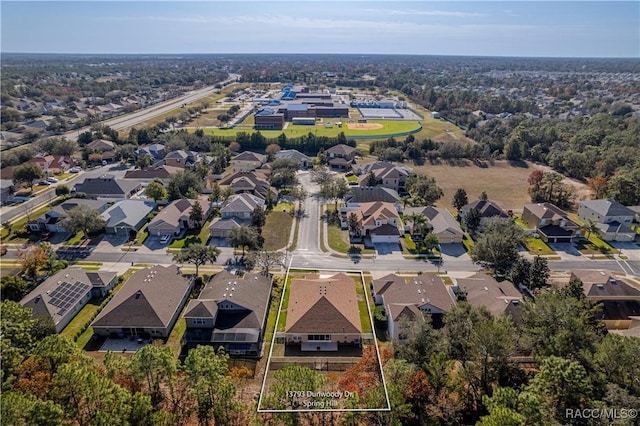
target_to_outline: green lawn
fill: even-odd
[[[350,175],[352,176],[348,176],[347,179],[350,182],[358,182],[358,177],[354,175]]]
[[[25,226],[28,221],[42,215],[50,210],[52,206],[57,204],[57,198],[55,198],[51,205],[46,205],[29,213],[29,219],[25,217],[13,223],[11,223],[9,227],[3,229],[0,235],[4,242],[21,242],[32,239],[37,239],[37,237],[23,232],[25,231]]]
[[[264,239],[264,249],[272,251],[281,249],[287,245],[291,228],[293,221],[293,216],[287,211],[285,213],[282,208],[278,210],[274,210],[267,215],[266,221],[262,231],[262,235]]]
[[[64,243],[66,245],[79,245],[84,239],[84,235],[83,231],[79,231],[74,235],[69,237]]]
[[[182,316],[182,311],[179,318],[176,322],[166,342],[166,346],[170,348],[175,358],[178,358],[180,354],[182,346],[182,338],[186,330],[186,320]]]
[[[265,335],[264,342],[270,342],[273,336],[275,328],[282,291],[283,285],[282,283],[284,277],[280,276],[282,280],[278,280],[278,284],[273,288],[268,317],[266,326],[265,331]],[[276,279],[274,276],[274,280]]]
[[[149,231],[147,226],[144,226],[136,235],[134,245],[139,246],[141,246],[148,237],[149,235]]]
[[[525,246],[529,252],[534,255],[553,255],[557,253],[548,246],[545,242],[538,238],[530,237],[525,239]]]
[[[328,225],[328,243],[330,248],[341,253],[348,253],[350,245],[348,233],[341,230],[340,226],[336,225]]]
[[[283,332],[285,331],[287,312],[288,302],[290,290],[291,281],[295,278],[301,278],[302,276],[295,276],[290,275],[287,280],[280,313],[278,320],[276,331]]]
[[[364,291],[363,285],[360,281],[360,277],[354,279],[356,286],[356,292],[358,296],[358,305],[362,329],[362,333],[372,333],[372,326],[367,306],[368,301],[368,297]]]
[[[212,221],[208,220],[204,224],[200,230],[191,230],[187,231],[184,237],[180,239],[175,239],[170,243],[169,248],[176,249],[181,249],[188,246],[192,244],[206,244],[209,238],[209,226]]]
[[[368,120],[368,123],[380,124],[384,127],[377,129],[350,129],[345,125],[339,129],[337,126],[326,128],[323,122],[314,126],[299,126],[289,125],[287,129],[279,130],[261,130],[260,133],[267,138],[276,138],[284,133],[287,138],[294,138],[304,136],[310,133],[320,136],[336,137],[342,131],[347,138],[351,136],[367,136],[374,138],[379,135],[381,136],[407,132],[419,129],[420,126],[417,121],[391,120]],[[234,138],[239,132],[252,133],[253,130],[241,127],[231,129],[203,128],[205,134],[214,136]],[[189,129],[189,131],[195,131],[195,129]]]
[[[469,253],[473,247],[474,246],[474,242],[472,238],[470,237],[468,233],[465,233],[463,237],[463,244],[467,253]]]

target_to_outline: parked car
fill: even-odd
[[[81,171],[80,167],[76,167],[78,166],[74,167],[73,167],[70,169],[69,170],[70,173],[79,173]]]
[[[107,165],[107,161],[105,160],[103,160],[101,164],[103,165],[101,166],[106,166]]]
[[[52,183],[46,180],[41,180],[43,181],[38,182],[38,185],[46,186],[50,186]]]
[[[46,180],[51,183],[57,183],[60,181],[57,178],[53,177],[47,177],[47,179]]]

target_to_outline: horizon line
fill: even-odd
[[[207,53],[199,52],[179,53],[175,52],[155,53],[147,53],[143,52],[139,53],[91,52],[19,52],[17,51],[5,52],[0,51],[0,55],[54,55],[61,56],[65,55],[76,56],[84,55],[89,56],[183,56],[190,55],[199,56],[214,55],[218,56],[233,55],[270,55],[274,56],[299,55],[317,56],[321,55],[348,56],[421,56],[444,57],[488,58],[533,59],[583,59],[630,60],[635,59],[640,60],[640,56],[543,56],[492,55],[486,54],[448,54],[426,53],[334,53],[318,52],[314,53],[308,52],[282,52],[278,53],[270,52],[243,52],[231,53],[211,52]]]

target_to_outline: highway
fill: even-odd
[[[106,120],[100,123],[108,126],[117,131],[123,130],[134,126],[180,107],[182,105],[191,103],[215,93],[219,90],[213,86],[209,86],[204,88],[192,91],[178,97],[149,107],[132,113]],[[60,135],[68,140],[76,140],[81,133],[91,130],[89,126]],[[241,76],[238,74],[229,74],[229,78],[217,84],[225,85],[235,83]]]

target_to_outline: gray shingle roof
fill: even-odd
[[[634,216],[635,214],[632,210],[621,204],[614,199],[608,198],[610,199],[605,199],[589,200],[581,201],[580,204],[585,206],[602,216]]]
[[[111,227],[122,224],[132,226],[137,224],[155,208],[155,203],[150,201],[138,200],[127,200],[118,201],[102,213],[101,215],[105,222],[105,227]]]

